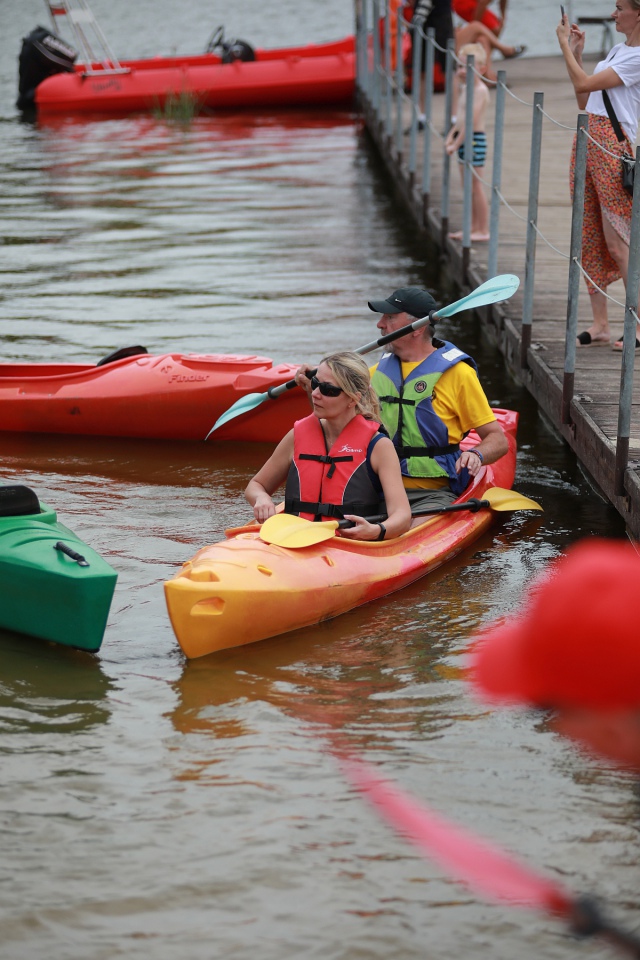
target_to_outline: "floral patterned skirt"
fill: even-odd
[[[588,130],[591,138],[611,153],[604,152],[591,139],[587,139],[587,159],[582,246],[582,267],[597,286],[604,290],[612,283],[621,278],[620,269],[608,250],[603,230],[603,217],[625,242],[629,245],[632,203],[632,198],[622,186],[620,158],[625,151],[631,155],[635,153],[628,139],[619,144],[608,117],[588,114]],[[572,199],[574,187],[576,142],[574,137],[570,171],[570,185]],[[596,294],[596,289],[587,279],[587,286],[590,294]]]

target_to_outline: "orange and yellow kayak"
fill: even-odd
[[[180,646],[188,658],[200,657],[220,650],[261,640],[330,619],[355,607],[390,594],[428,574],[465,549],[491,525],[494,515],[489,510],[452,512],[432,516],[397,539],[379,543],[348,540],[339,536],[298,550],[262,542],[257,523],[229,532],[226,540],[201,549],[164,588],[170,619]],[[492,487],[512,488],[515,473],[517,413],[506,410],[494,410],[509,442],[509,452],[494,464],[483,468],[458,502],[481,497]],[[472,431],[461,446],[474,446],[480,440]]]

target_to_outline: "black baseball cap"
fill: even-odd
[[[437,303],[430,293],[418,287],[413,286],[397,289],[386,300],[377,300],[368,302],[368,306],[372,311],[383,314],[395,314],[405,312],[416,318],[423,318],[437,308]]]

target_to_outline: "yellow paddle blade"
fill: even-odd
[[[482,499],[487,500],[490,504],[492,509],[496,511],[535,510],[543,510],[542,506],[533,500],[509,489],[495,487],[489,489],[482,495]]]
[[[280,513],[272,516],[263,523],[260,529],[259,536],[264,542],[293,549],[307,547],[335,537],[338,525],[338,521],[320,522],[314,522],[295,516]]]

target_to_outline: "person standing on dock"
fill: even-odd
[[[444,88],[446,60],[446,52],[448,41],[454,37],[451,0],[410,0],[406,7],[405,16],[411,20],[412,49],[409,67],[412,63],[413,49],[413,40],[416,29],[421,29],[426,36],[428,29],[433,28],[436,46],[435,50],[434,75],[434,89],[440,93]],[[421,71],[424,72],[426,61],[426,45],[423,45]],[[425,119],[423,114],[421,120],[424,125]]]
[[[487,147],[486,126],[486,112],[489,102],[489,91],[483,79],[486,67],[486,57],[484,47],[477,43],[461,47],[458,54],[462,62],[458,67],[456,73],[457,95],[457,116],[445,139],[445,150],[450,156],[457,151],[463,189],[465,173],[465,126],[467,90],[466,83],[467,68],[465,59],[470,55],[474,57],[473,112],[473,135],[471,164],[473,168],[472,189],[471,242],[489,241],[489,206],[482,180],[486,158]],[[462,230],[448,234],[451,239],[463,240]]]
[[[491,464],[509,451],[508,442],[489,404],[478,378],[476,365],[472,358],[452,344],[435,338],[433,326],[429,324],[392,342],[378,364],[372,368],[372,385],[380,403],[382,422],[395,446],[412,512],[415,516],[428,507],[448,505],[466,489],[470,479],[478,474],[484,464]],[[430,292],[411,286],[396,290],[386,299],[370,301],[368,305],[373,312],[382,314],[376,326],[384,336],[428,315],[438,307]],[[460,451],[460,442],[470,430],[475,430],[481,441],[471,449]],[[308,378],[309,366],[303,366],[296,372],[296,382],[310,393],[311,382]]]
[[[535,581],[520,613],[479,633],[470,653],[469,678],[480,698],[495,705],[520,705],[553,710],[552,727],[592,753],[607,758],[623,768],[640,772],[640,646],[638,642],[636,593],[640,572],[640,556],[629,543],[588,537],[574,546]]]
[[[640,111],[640,0],[617,0],[612,17],[617,31],[626,37],[626,42],[615,45],[606,59],[597,64],[593,75],[588,75],[581,65],[586,34],[564,14],[557,28],[558,39],[579,108],[588,113],[588,133],[582,252],[582,264],[586,273],[593,318],[592,326],[578,335],[577,346],[609,345],[610,339],[606,291],[610,284],[621,279],[627,284],[632,198],[623,187],[621,176],[621,158],[624,153],[634,154]],[[575,164],[575,141],[569,178],[573,195]],[[611,117],[613,113],[624,135],[622,141],[618,140]],[[622,340],[613,344],[613,350],[622,350]],[[636,335],[636,347],[640,347],[640,329]]]

